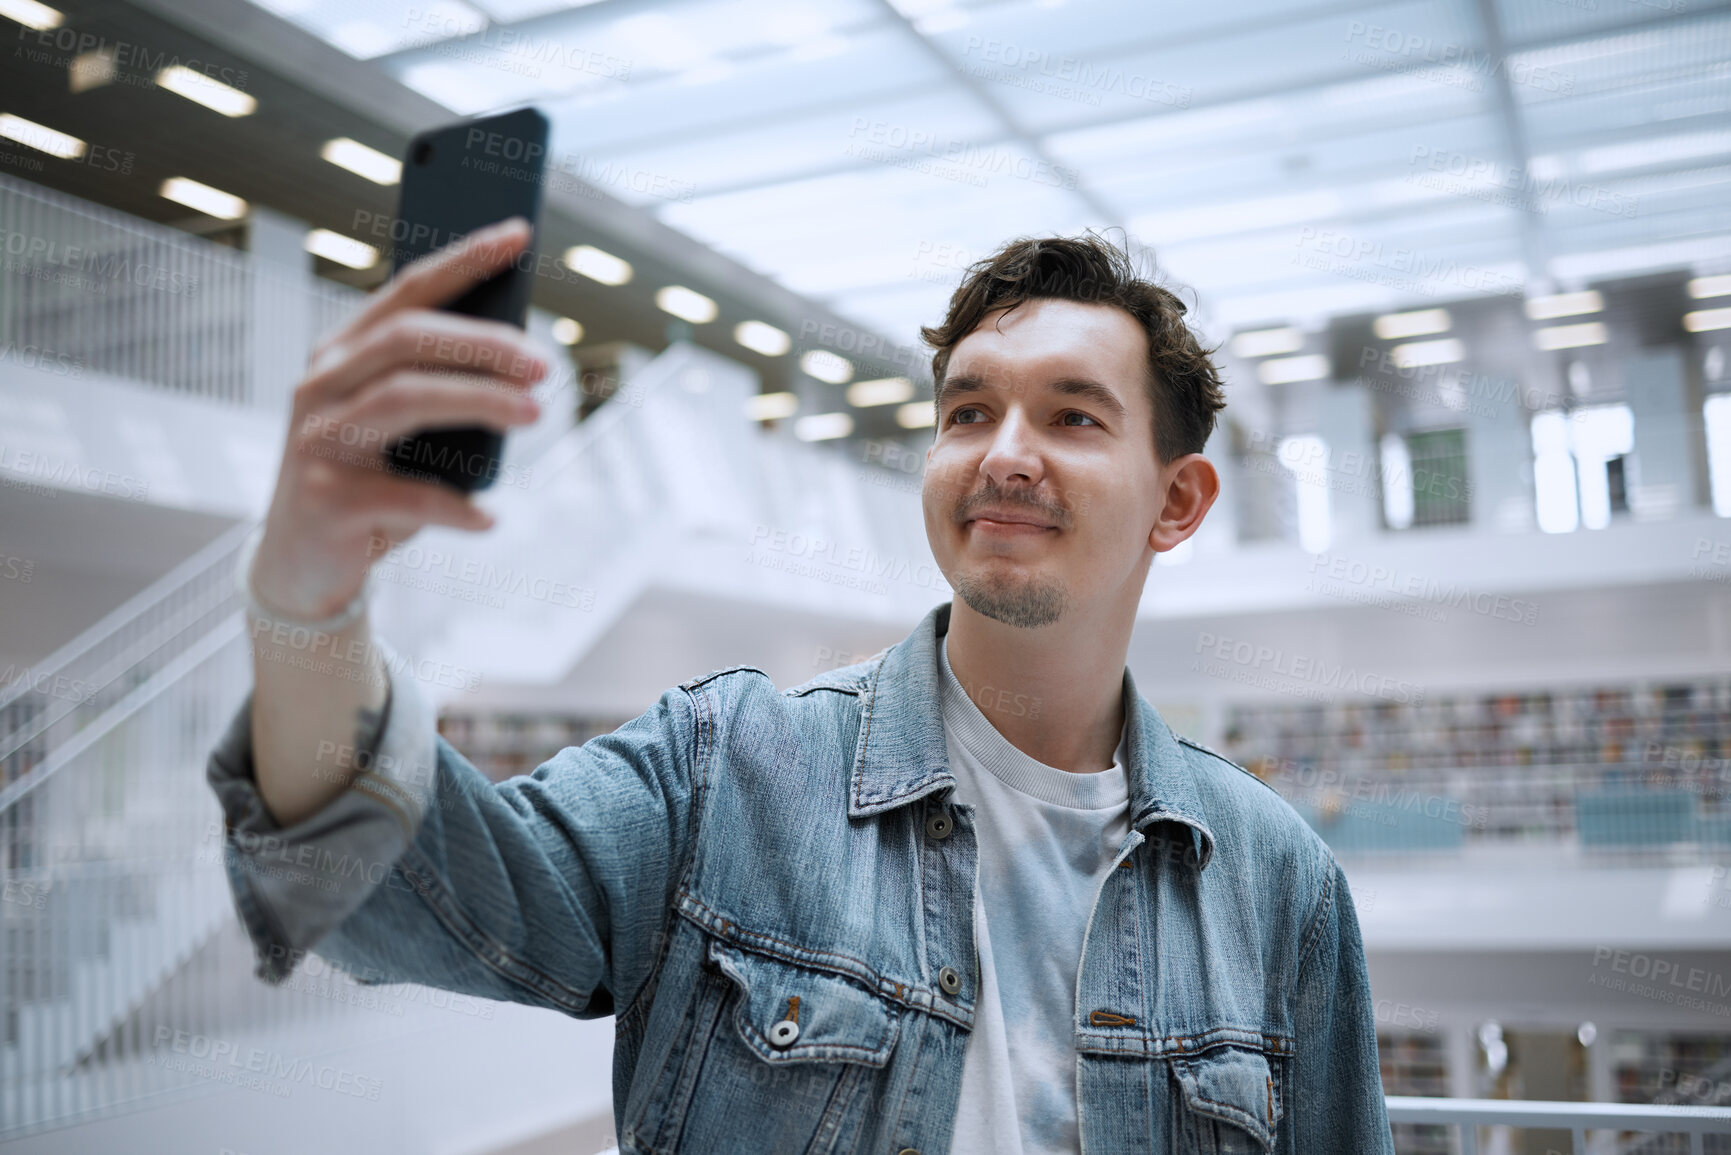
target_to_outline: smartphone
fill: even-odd
[[[396,269],[480,228],[518,215],[530,222],[532,233],[529,246],[512,265],[444,307],[450,311],[525,326],[536,256],[549,125],[541,111],[528,107],[496,116],[467,120],[415,135],[406,149],[398,210],[392,233]],[[447,485],[465,493],[487,488],[497,480],[502,467],[504,433],[481,426],[423,428],[384,449],[386,468],[393,473]]]

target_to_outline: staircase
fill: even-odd
[[[196,1077],[152,1062],[152,1023],[185,1026],[232,1042],[287,1027],[365,1015],[332,999],[264,990],[231,956],[242,947],[222,864],[221,815],[203,775],[209,753],[250,687],[251,659],[233,576],[238,553],[269,492],[291,389],[313,338],[331,328],[360,297],[353,291],[0,174],[0,227],[44,242],[0,279],[0,348],[34,352],[0,363],[0,411],[17,418],[6,439],[78,462],[99,455],[153,481],[149,493],[239,517],[238,524],[38,664],[0,683],[0,1066],[0,1140],[134,1109],[195,1088]],[[742,408],[759,383],[744,367],[691,345],[672,346],[578,426],[573,405],[542,402],[550,418],[507,439],[507,477],[481,499],[498,513],[497,529],[483,536],[432,527],[375,565],[374,620],[396,653],[473,669],[492,681],[556,683],[649,588],[685,583],[762,604],[914,620],[935,598],[931,588],[874,593],[746,560],[755,540],[772,532],[929,562],[913,491],[859,483],[860,468],[831,451],[762,432]],[[575,384],[561,371],[537,395]],[[164,427],[164,435],[139,439],[144,424]],[[76,252],[80,283],[63,275]],[[142,280],[122,270],[163,270]]]

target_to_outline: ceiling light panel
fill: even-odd
[[[536,18],[558,12],[585,7],[598,0],[471,0],[472,5],[479,9],[495,22],[507,24]]]
[[[884,94],[915,89],[953,92],[952,77],[903,33],[880,25],[847,36],[845,55],[816,60],[797,59],[793,53],[779,52],[738,60],[730,77],[707,84],[684,83],[679,72],[660,72],[641,55],[635,40],[611,35],[574,34],[573,44],[629,66],[629,86],[617,100],[607,92],[579,94],[548,109],[560,129],[557,138],[577,142],[584,150],[638,149],[646,135],[665,135],[676,125],[680,140],[698,140],[713,126],[730,135],[741,125],[785,120],[804,107],[831,106],[854,110],[883,102]],[[909,127],[923,127],[922,118],[914,118]]]
[[[969,26],[931,36],[958,64],[981,55],[970,39],[994,37],[1019,46],[1023,54],[1045,52],[1047,60],[1076,59],[1073,79],[1045,84],[1018,83],[1031,66],[982,60],[973,66],[1018,122],[1037,132],[1055,131],[1094,121],[1176,110],[1289,85],[1301,87],[1319,78],[1318,61],[1332,62],[1327,74],[1339,75],[1343,50],[1351,50],[1348,19],[1337,14],[1273,21],[1248,20],[1243,9],[1201,9],[1191,19],[1214,34],[1172,43],[1178,38],[1166,21],[1177,14],[1177,5],[1144,6],[1139,10],[1100,11],[1090,4],[1088,21],[1060,8],[1047,12],[1056,22],[1067,19],[1095,41],[1087,46],[1059,32],[1009,31],[1015,24],[978,14]],[[1397,21],[1403,33],[1432,37],[1439,43],[1470,43],[1474,35],[1455,6],[1404,4],[1374,22],[1385,27]],[[1359,65],[1367,79],[1385,74],[1389,69],[1375,61]],[[1126,46],[1151,42],[1164,46],[1125,51]],[[1391,57],[1395,67],[1411,63],[1405,58]],[[1375,55],[1361,34],[1359,48]]]
[[[777,117],[727,133],[701,133],[646,150],[633,140],[605,146],[556,125],[551,144],[552,155],[562,167],[625,202],[655,207],[666,202],[682,202],[736,187],[773,184],[844,166],[871,170],[899,157],[897,151],[873,143],[873,136],[888,136],[890,126],[917,126],[934,141],[931,149],[902,147],[914,160],[964,148],[971,142],[995,139],[1002,128],[976,101],[959,93],[847,106],[804,117]]]
[[[357,59],[372,59],[412,47],[467,37],[484,29],[490,24],[484,13],[461,0],[432,0],[407,7],[392,0],[251,0],[254,4],[295,24]]]
[[[828,296],[859,288],[924,283],[948,290],[961,269],[932,259],[934,249],[984,255],[1008,237],[1024,233],[1073,233],[1091,222],[1069,192],[979,172],[985,187],[895,167],[876,167],[868,171],[845,173],[661,206],[657,213],[665,222],[776,278],[797,292]]]

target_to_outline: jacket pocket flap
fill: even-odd
[[[1244,1129],[1266,1149],[1272,1148],[1280,1111],[1280,1089],[1276,1081],[1277,1071],[1264,1052],[1225,1045],[1195,1055],[1173,1056],[1171,1065],[1190,1111]]]
[[[817,1061],[854,1063],[883,1068],[892,1051],[900,1016],[888,1002],[844,977],[729,946],[720,940],[712,940],[708,955],[741,991],[735,1016],[737,1028],[744,1042],[765,1061],[774,1064]]]

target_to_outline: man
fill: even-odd
[[[427,522],[484,529],[489,520],[459,495],[310,451],[324,429],[358,430],[343,443],[375,445],[424,425],[531,421],[522,393],[546,368],[514,329],[431,310],[521,251],[525,227],[502,225],[406,270],[312,359],[251,576],[256,687],[212,758],[209,775],[229,818],[229,878],[267,980],[282,981],[309,947],[368,981],[410,981],[587,1016],[616,1015],[613,1109],[622,1152],[1391,1152],[1359,929],[1344,876],[1325,846],[1270,789],[1224,759],[1175,736],[1136,691],[1124,659],[1150,563],[1194,534],[1218,493],[1217,473],[1201,454],[1223,401],[1215,368],[1186,325],[1176,296],[1138,277],[1128,257],[1093,238],[1016,241],[972,269],[934,330],[937,422],[922,491],[930,548],[957,594],[888,651],[785,691],[744,665],[690,679],[625,726],[505,783],[490,784],[443,739],[412,680],[383,676],[361,597],[374,533],[398,542]],[[306,883],[252,862],[288,850],[300,861],[360,863]],[[364,679],[308,671],[293,657],[309,647],[364,667]],[[433,371],[439,364],[493,367],[473,382]]]

